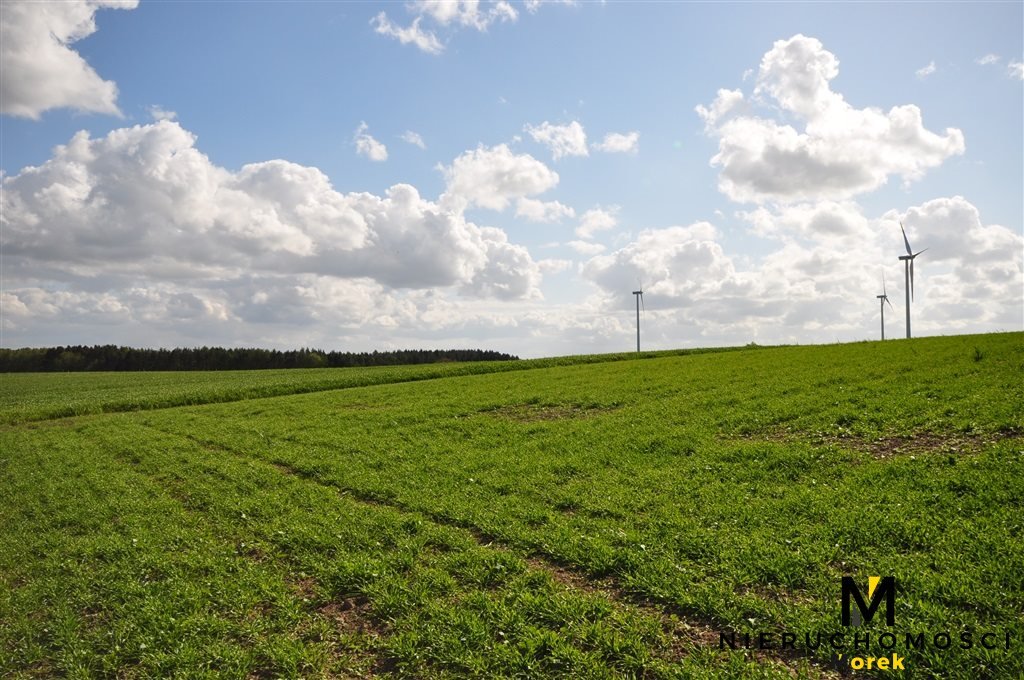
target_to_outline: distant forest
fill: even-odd
[[[110,345],[42,348],[0,349],[0,372],[117,371],[193,371],[338,367],[355,367],[453,362],[517,360],[515,356],[494,351],[473,349],[449,350],[403,350],[379,352],[326,352],[315,349],[305,349],[284,351],[253,348],[232,348],[210,347],[175,349],[139,349]]]

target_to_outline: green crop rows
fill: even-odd
[[[809,347],[770,348],[483,364],[222,374],[0,375],[0,677],[141,677],[827,677],[848,675],[850,656],[887,656],[876,636],[899,630],[906,672],[856,671],[854,676],[1016,679],[1024,668],[1024,333]],[[870,574],[897,578],[894,629],[879,616],[859,632],[873,635],[867,649],[807,650],[804,633],[854,633],[839,624],[841,576],[866,584]],[[719,649],[722,631],[767,635],[770,649]],[[926,634],[922,650],[903,647],[903,631]],[[778,649],[784,631],[800,635],[797,649]],[[996,632],[999,646],[986,650],[979,637]],[[948,650],[932,642],[944,631],[953,637]]]

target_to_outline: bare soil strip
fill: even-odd
[[[853,434],[780,430],[752,433],[722,438],[727,440],[732,439],[781,443],[803,443],[815,446],[833,446],[869,454],[880,461],[908,455],[932,455],[943,454],[959,456],[979,454],[986,447],[1007,440],[1024,441],[1024,432],[1014,429],[1006,429],[991,434],[966,433],[943,434],[931,432],[922,432],[909,435],[896,435],[871,439]]]
[[[480,413],[507,420],[524,423],[584,418],[594,416],[616,410],[618,406],[583,406],[576,404],[537,404],[525,403],[506,405],[494,408],[481,409]]]

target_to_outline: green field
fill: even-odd
[[[17,677],[837,677],[1017,678],[1024,676],[1024,333],[849,344],[414,367],[180,374],[0,375],[0,677]],[[840,626],[840,578],[852,575],[866,594],[868,575],[896,576],[895,627],[886,627],[881,612],[863,629]],[[871,634],[869,649],[807,650],[804,635]],[[903,657],[905,672],[850,670],[850,657]],[[743,633],[766,634],[771,649],[742,649]],[[896,630],[900,645],[885,651],[877,636]],[[737,650],[720,649],[721,632],[737,632]],[[903,633],[923,634],[923,649],[905,647]],[[778,649],[786,632],[798,635],[797,649]],[[946,650],[934,638],[942,632],[952,637]]]

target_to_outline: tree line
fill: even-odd
[[[0,372],[115,371],[196,371],[373,366],[453,362],[518,360],[517,356],[489,350],[469,349],[443,350],[406,350],[362,352],[329,352],[308,348],[284,351],[255,348],[233,348],[211,347],[167,349],[141,349],[109,345],[39,348],[0,349]]]

